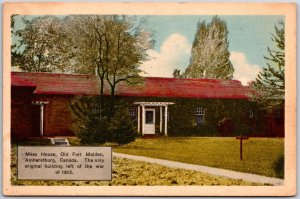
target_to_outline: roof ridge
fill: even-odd
[[[11,71],[11,74],[28,74],[41,75],[56,76],[83,76],[92,77],[96,77],[96,75],[92,74],[85,74],[69,73],[59,73],[43,72],[33,72],[17,71]]]
[[[220,82],[225,81],[232,82],[241,83],[241,81],[233,79],[229,80],[225,79],[220,79],[210,78],[212,79],[208,78],[182,78],[166,77],[157,77],[147,76],[149,77],[145,77],[143,78],[156,79],[173,79],[184,80],[188,80],[203,81],[203,80],[206,81],[213,81]]]
[[[27,80],[24,80],[23,78],[16,76],[12,74],[11,75],[12,79],[13,78],[12,82],[12,86],[14,84],[16,80],[22,84],[24,86],[35,87],[37,86],[33,83]]]
[[[248,87],[244,86],[237,80],[229,80],[211,79],[183,78],[183,79],[167,77],[144,77],[145,83],[138,86],[134,85],[120,84],[116,92],[116,96],[122,96],[145,97],[149,96],[158,97],[169,97],[192,98],[210,98],[239,99],[249,99],[248,93],[252,91]],[[64,74],[42,73],[12,72],[12,78],[19,77],[35,84],[36,86],[35,94],[55,94],[78,95],[99,95],[100,83],[98,78],[96,75],[84,74]],[[105,93],[109,94],[109,85],[105,81],[104,85]],[[18,84],[22,85],[22,82],[16,81],[20,83]]]
[[[159,77],[147,76],[149,77],[144,77],[142,78],[149,79],[162,79],[185,80],[203,81],[218,82],[225,82],[223,81],[229,82],[233,82],[241,84],[242,83],[238,80],[234,80],[218,79],[200,78],[183,78],[165,77]],[[15,71],[10,72],[13,74],[31,74],[55,76],[77,76],[90,77],[94,77],[98,76],[94,74],[86,74],[68,73],[59,73],[41,72],[27,72],[21,71],[23,72]]]

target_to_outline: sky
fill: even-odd
[[[142,69],[148,73],[147,76],[157,76],[172,77],[173,69],[178,68],[183,72],[188,65],[191,54],[191,48],[197,28],[197,22],[204,20],[209,23],[213,16],[176,16],[142,16],[147,18],[147,26],[155,32],[155,41],[156,41],[154,49],[148,51],[148,55],[150,56],[150,60],[142,64]],[[284,21],[284,17],[280,16],[251,16],[246,15],[242,16],[219,16],[221,19],[226,21],[228,30],[229,31],[228,36],[230,56],[231,61],[235,70],[233,78],[239,80],[245,85],[250,81],[255,79],[259,71],[266,66],[266,60],[262,57],[267,54],[267,47],[273,47],[274,43],[271,40],[271,36],[274,32],[274,25],[280,20]]]
[[[141,69],[146,72],[142,75],[147,76],[171,77],[174,70],[176,67],[182,71],[189,65],[189,60],[191,56],[191,49],[195,34],[197,30],[197,22],[204,20],[209,23],[214,16],[194,15],[148,15],[150,16],[139,15],[138,18],[147,20],[144,26],[154,32],[155,45],[153,49],[148,50],[149,60],[141,64]],[[271,35],[274,34],[274,25],[280,20],[284,20],[284,16],[265,16],[245,15],[241,16],[235,15],[227,15],[225,16],[219,15],[220,18],[225,21],[227,25],[230,56],[231,63],[233,64],[234,70],[233,79],[240,80],[245,85],[256,78],[260,70],[266,66],[266,61],[263,56],[267,54],[267,47],[273,48],[274,44],[271,39]],[[16,24],[20,29],[25,28],[20,19]]]

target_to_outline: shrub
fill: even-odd
[[[200,124],[202,125],[197,125],[193,130],[193,136],[218,136],[219,134],[217,130],[217,125],[209,124]]]
[[[106,119],[94,118],[89,118],[89,119],[82,121],[78,121],[77,126],[77,131],[76,136],[80,139],[80,143],[85,144],[92,144],[97,143],[102,144],[110,140],[110,136],[108,130],[107,120]]]
[[[96,97],[84,97],[86,96],[76,98],[69,103],[71,109],[74,117],[74,122],[72,126],[72,130],[80,140],[80,144],[103,144],[107,142],[115,142],[120,145],[128,143],[134,141],[137,134],[136,129],[131,121],[129,114],[128,108],[129,104],[123,101],[115,99],[114,104],[111,103],[110,98],[106,98],[102,100],[103,106],[101,106],[100,98]]]
[[[133,123],[130,118],[127,108],[121,108],[116,110],[114,116],[110,120],[105,117],[100,118],[90,117],[86,119],[77,120],[74,130],[77,132],[76,135],[80,140],[80,144],[103,144],[107,142],[114,142],[120,144],[118,145],[123,145],[134,141],[137,136],[136,128],[134,127]]]
[[[231,118],[224,118],[218,122],[217,127],[218,125],[218,130],[222,137],[223,136],[228,136],[232,135],[232,134],[234,130],[234,126],[233,122]]]
[[[110,121],[108,130],[111,136],[111,141],[120,144],[118,145],[123,145],[134,141],[138,134],[137,133],[136,129],[133,124],[128,113],[128,110],[126,109],[121,109],[116,112],[115,115],[111,121]]]

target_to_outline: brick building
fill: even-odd
[[[252,106],[249,100],[253,94],[252,90],[242,85],[239,81],[233,80],[199,79],[184,79],[149,77],[144,79],[144,83],[137,85],[133,85],[121,84],[117,87],[116,96],[120,98],[127,99],[130,103],[129,114],[134,118],[137,129],[143,135],[152,134],[173,135],[182,128],[181,131],[192,132],[188,135],[205,135],[205,131],[214,132],[217,136],[217,122],[223,118],[232,117],[236,118],[235,132],[238,133],[244,130],[238,129],[243,124],[248,125],[250,134],[255,131],[254,136],[275,136],[284,137],[284,113],[283,109],[276,109],[273,113],[263,116],[263,120],[256,118],[257,112]],[[73,120],[71,111],[69,107],[69,103],[74,96],[95,95],[99,94],[99,82],[98,77],[91,75],[58,74],[46,73],[11,72],[11,128],[12,138],[48,136],[72,136],[76,132],[72,132],[72,126]],[[257,122],[264,123],[264,127],[257,130]],[[109,89],[105,84],[104,92],[108,95]],[[180,126],[180,122],[185,124]]]

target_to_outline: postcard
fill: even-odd
[[[5,3],[3,23],[3,166],[3,194],[9,196],[212,196],[292,196],[296,194],[296,6],[292,3],[135,3],[78,3]]]

